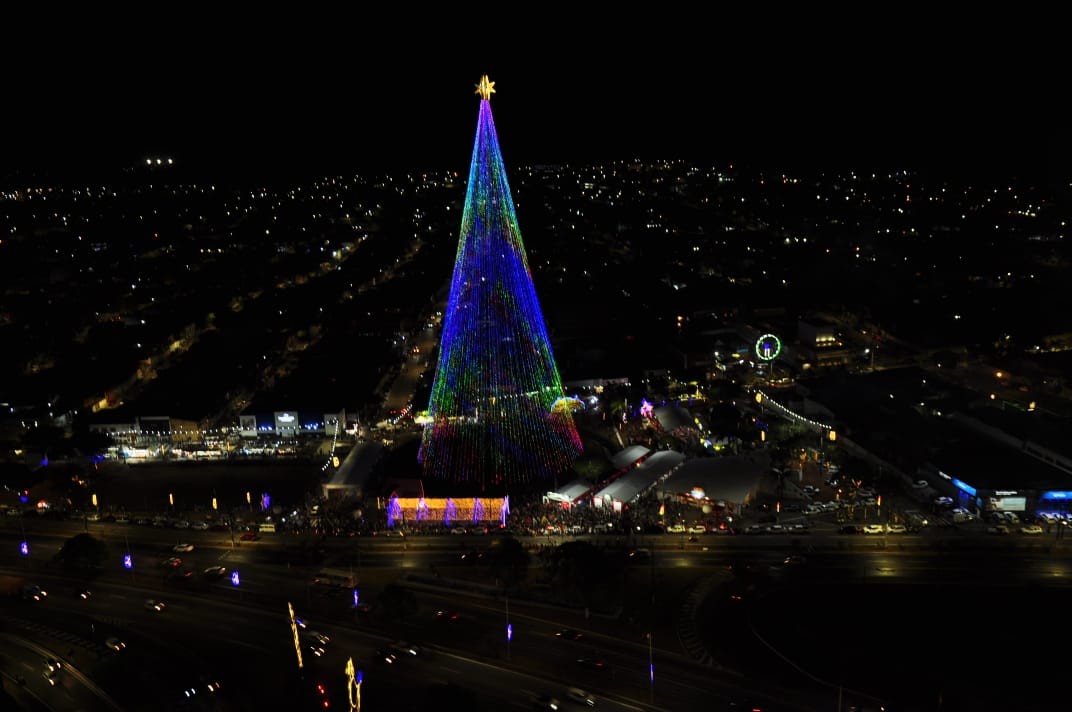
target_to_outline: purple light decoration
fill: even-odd
[[[123,565],[125,569],[132,569],[133,567],[132,555],[128,553],[124,555],[123,560]]]
[[[262,493],[260,502],[260,506],[263,512],[267,512],[271,505],[271,499],[269,493]]]
[[[358,607],[359,603],[359,590],[355,588],[352,593],[353,601],[353,607]]]
[[[417,521],[424,521],[428,519],[430,515],[430,510],[425,500],[422,496],[418,502],[416,517]]]
[[[507,624],[506,629],[506,638],[509,643],[512,639],[512,624]]]
[[[640,410],[640,415],[646,418],[651,418],[653,414],[653,404],[649,402],[645,399],[642,399],[642,404]]]
[[[654,665],[653,663],[649,663],[649,675],[650,681],[653,685],[655,677],[654,669]]]
[[[240,585],[240,577],[239,572],[236,570],[232,572],[230,579],[232,584],[232,585],[236,587]]]
[[[398,522],[400,522],[403,516],[402,509],[397,496],[393,496],[390,500],[387,512],[387,524],[388,528],[392,528]]]
[[[19,547],[20,553],[24,556],[29,556],[29,546],[27,541],[21,542]]]
[[[444,514],[444,522],[446,526],[450,527],[457,517],[457,508],[452,498],[448,498],[446,502]]]
[[[428,475],[443,479],[497,485],[543,480],[567,468],[582,450],[571,409],[552,407],[564,394],[527,260],[488,99],[481,102],[452,282],[439,349],[439,357],[418,458]]]
[[[476,498],[473,505],[472,521],[475,523],[484,520],[484,506],[480,499]]]
[[[506,495],[503,500],[500,515],[502,527],[506,528],[507,518],[510,511],[509,506],[509,497],[510,496]]]

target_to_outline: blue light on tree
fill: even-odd
[[[29,546],[27,541],[21,542],[19,547],[20,553],[24,556],[29,556]]]
[[[240,577],[239,572],[236,570],[231,573],[231,581],[232,585],[236,587],[240,585]]]
[[[133,568],[133,562],[131,554],[125,554],[123,558],[123,564],[124,568],[128,570]]]

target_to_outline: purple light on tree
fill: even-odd
[[[504,528],[506,527],[507,517],[510,511],[509,506],[509,495],[505,496],[502,504],[500,513],[501,523]]]
[[[401,521],[402,517],[402,510],[399,502],[397,496],[392,496],[387,511],[387,522],[388,528],[392,528],[396,522]]]
[[[444,522],[447,527],[451,526],[457,516],[457,511],[456,506],[452,498],[448,498],[446,502],[444,514]]]
[[[484,508],[483,504],[479,498],[476,498],[473,505],[472,520],[475,523],[484,519]]]
[[[261,497],[260,506],[263,512],[267,512],[271,505],[271,499],[269,493],[262,493]]]
[[[423,521],[428,519],[430,514],[429,508],[424,498],[423,497],[419,499],[416,515],[417,521]]]

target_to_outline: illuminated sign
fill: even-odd
[[[1000,497],[1011,496],[1015,496],[1019,494],[1018,491],[1012,490],[996,490],[993,495]]]
[[[1056,499],[1072,499],[1072,492],[1066,491],[1047,491],[1042,494],[1041,499],[1047,500]]]
[[[699,487],[693,487],[690,492],[690,496],[696,499],[702,499],[706,496],[704,488]]]
[[[281,413],[276,417],[279,422],[288,424],[293,422],[297,419],[295,416],[289,413]]]
[[[973,487],[955,478],[950,478],[952,483],[959,489],[963,491],[972,496],[976,496],[977,490]]]

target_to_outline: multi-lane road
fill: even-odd
[[[224,680],[226,708],[245,709],[248,701],[274,699],[266,678],[284,687],[298,669],[285,613],[287,601],[332,639],[322,657],[306,651],[306,682],[320,675],[332,697],[344,702],[342,669],[349,655],[364,669],[366,710],[405,691],[415,706],[430,689],[470,689],[486,709],[528,709],[541,694],[564,698],[567,686],[593,690],[601,709],[733,709],[747,703],[766,709],[820,709],[823,690],[800,687],[787,692],[760,674],[697,664],[675,639],[658,639],[650,650],[644,640],[626,637],[611,625],[587,626],[582,641],[566,641],[554,635],[577,615],[512,600],[509,614],[501,597],[462,597],[456,592],[415,584],[419,612],[395,621],[354,617],[347,592],[327,597],[309,583],[316,566],[294,564],[299,538],[266,534],[261,541],[232,543],[229,534],[90,523],[90,532],[107,542],[115,560],[89,585],[94,593],[87,601],[74,597],[75,582],[62,576],[50,560],[67,538],[84,528],[81,522],[36,522],[16,528],[10,521],[0,533],[0,563],[11,577],[44,585],[53,594],[42,605],[9,598],[0,645],[6,684],[25,709],[134,709],[141,702],[178,699],[186,685],[207,687],[216,674]],[[661,577],[671,568],[701,578],[730,578],[730,564],[745,562],[778,577],[782,558],[793,551],[805,553],[811,575],[827,580],[853,582],[963,580],[995,575],[1053,585],[1072,581],[1072,556],[1050,540],[920,535],[879,538],[818,533],[806,536],[700,537],[695,543],[674,535],[645,537],[639,544],[650,553],[635,578]],[[367,597],[403,574],[463,574],[458,552],[486,546],[490,537],[467,536],[325,539],[323,565],[353,567]],[[375,651],[397,637],[425,646],[425,653],[390,664],[376,662]],[[42,676],[40,648],[72,660],[55,687]],[[160,614],[143,609],[146,598],[164,599],[168,607]],[[118,654],[105,646],[108,637],[120,637],[127,647]],[[32,549],[29,558],[17,555],[24,528]],[[203,569],[223,565],[228,575],[208,579]],[[122,569],[121,558],[128,550],[134,555],[134,571]],[[171,551],[180,539],[195,546],[192,552]],[[438,609],[458,613],[453,622],[434,617]],[[126,670],[114,662],[135,657],[140,665]],[[174,570],[162,565],[172,556],[184,559]],[[240,586],[231,585],[230,572],[240,571]],[[952,545],[986,547],[950,552]],[[172,572],[191,570],[188,582]],[[651,682],[649,660],[655,663],[655,684]],[[507,644],[505,630],[509,621],[513,636]],[[18,674],[27,684],[11,686]]]

